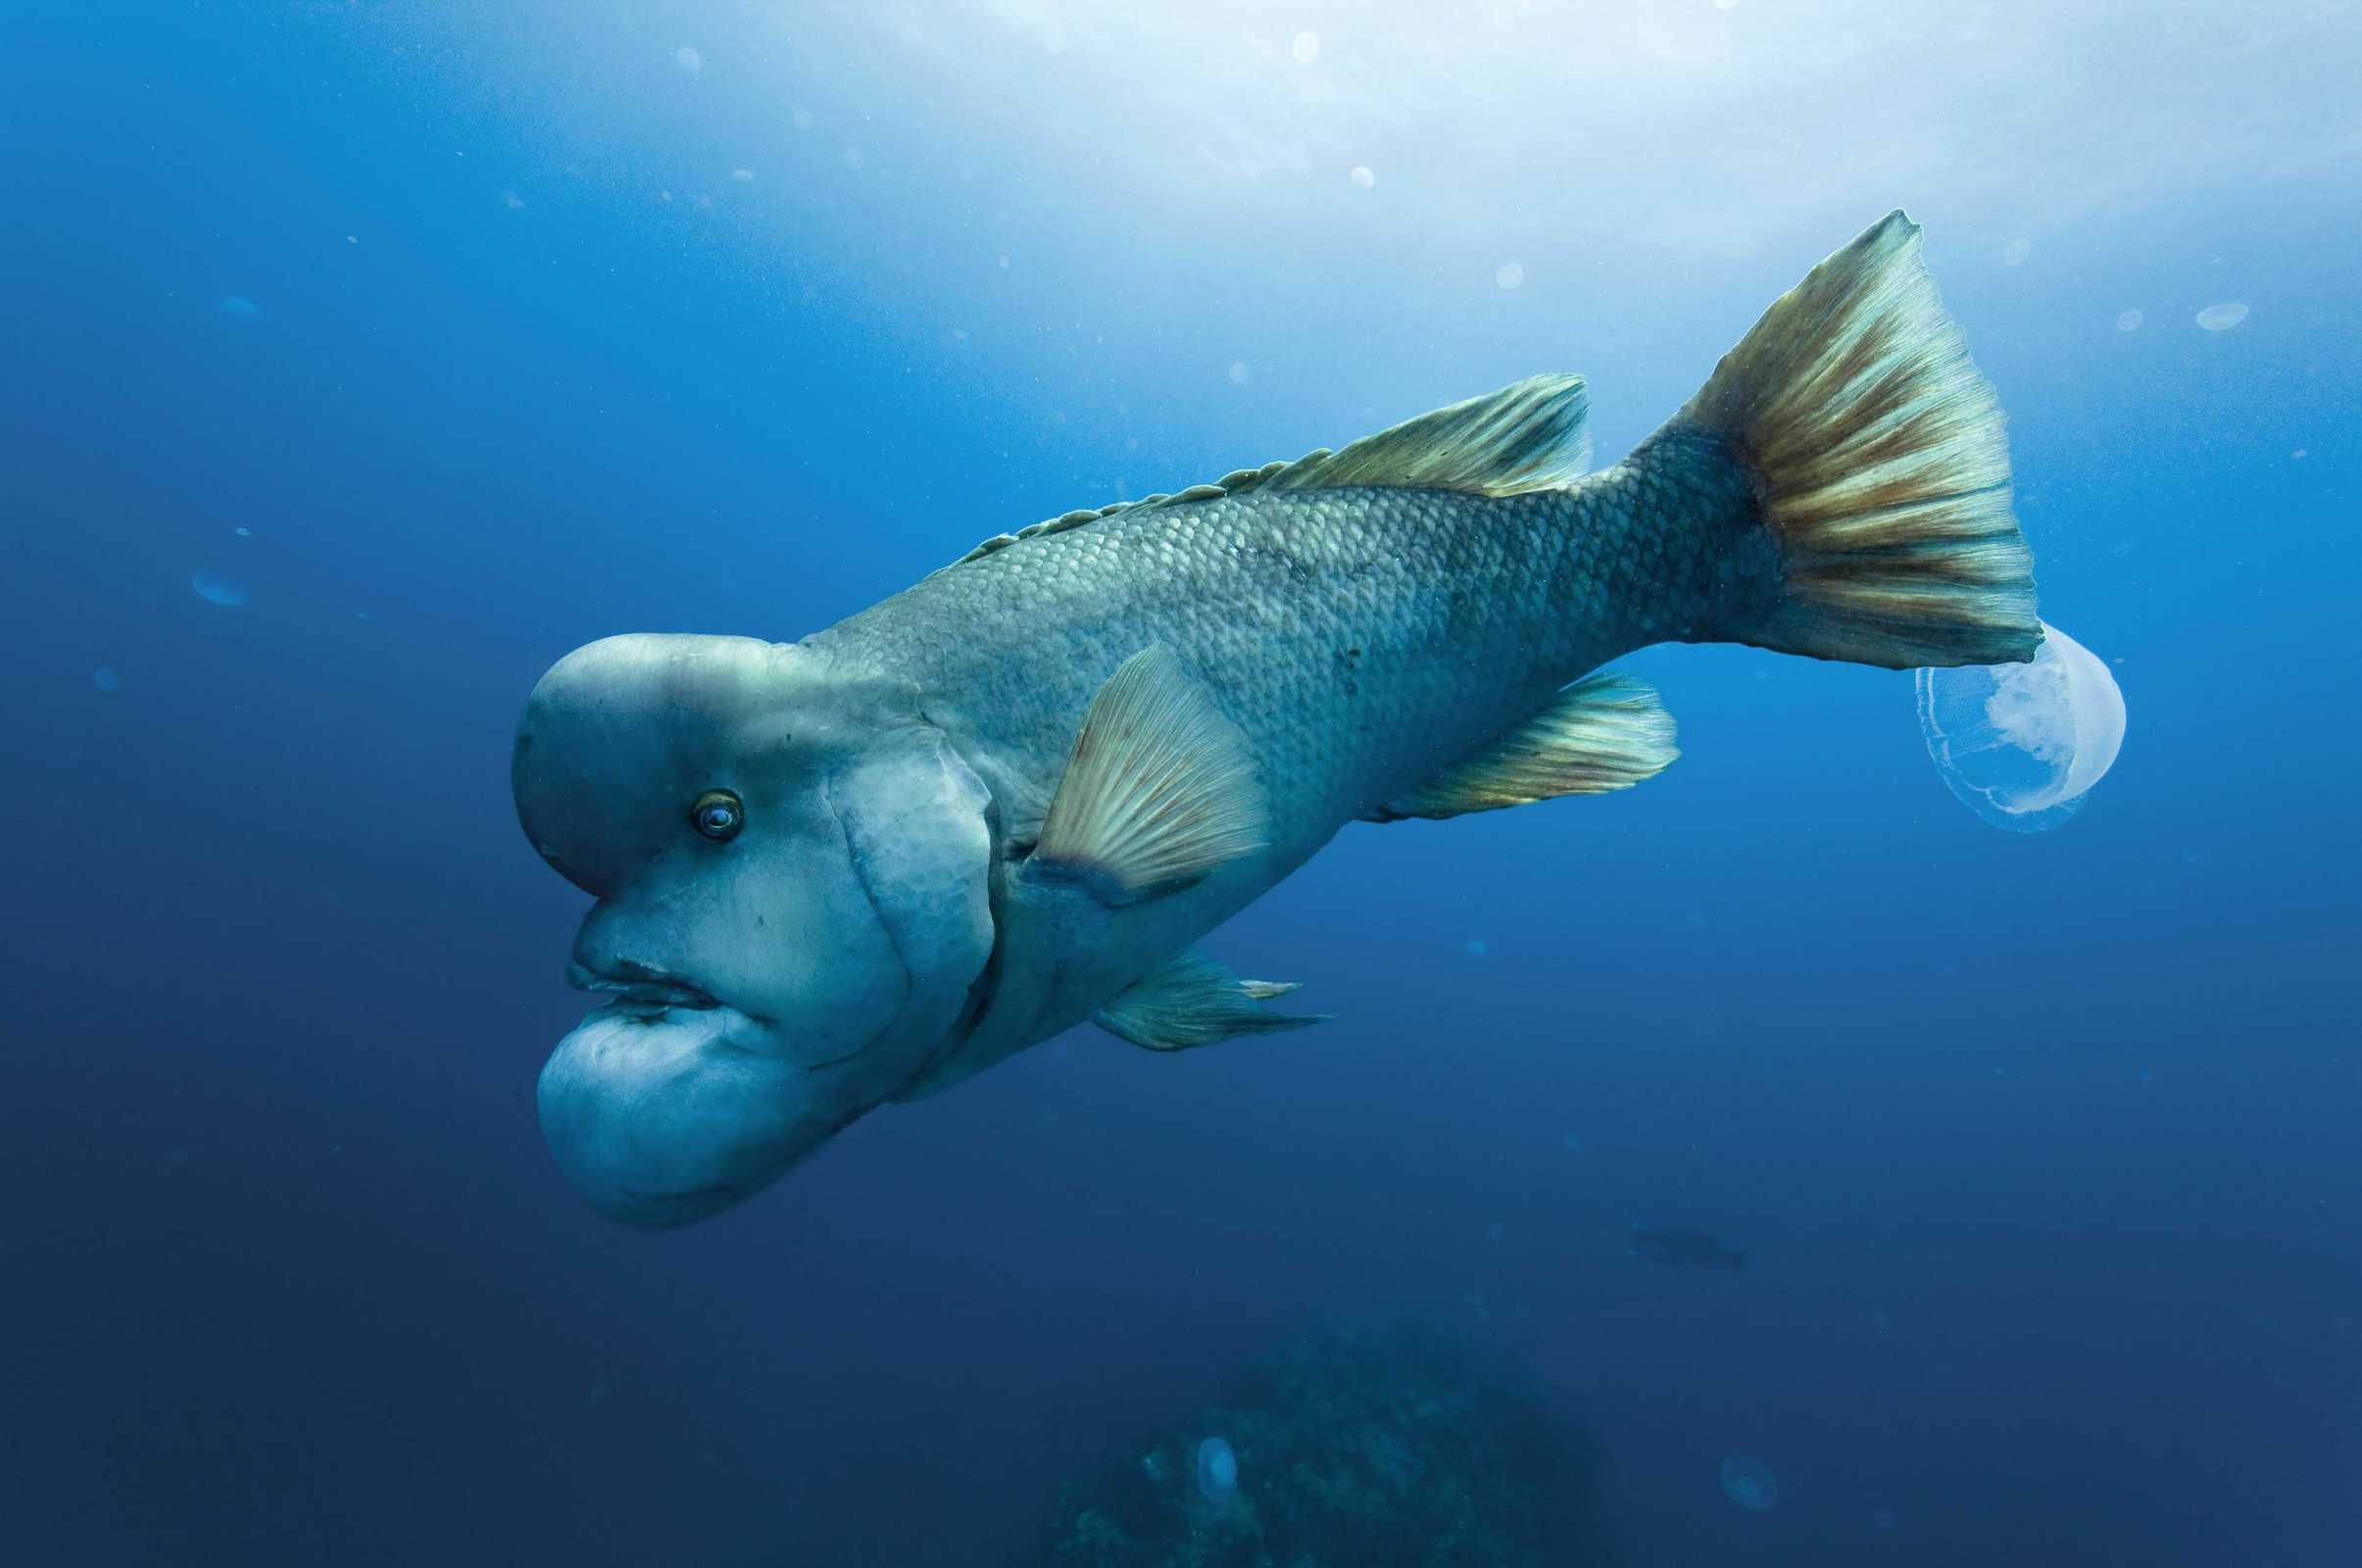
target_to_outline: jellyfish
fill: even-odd
[[[248,603],[250,596],[246,587],[213,572],[201,571],[190,576],[190,587],[201,597],[217,605],[231,608],[241,607]]]
[[[1734,1503],[1751,1510],[1768,1509],[1778,1500],[1779,1486],[1771,1470],[1761,1460],[1742,1455],[1727,1457],[1721,1465],[1720,1478],[1723,1491]]]
[[[2197,325],[2203,329],[2212,332],[2228,331],[2239,325],[2249,315],[2249,306],[2239,302],[2226,302],[2208,306],[2197,313],[2194,318]]]
[[[1209,1437],[1199,1446],[1196,1460],[1196,1476],[1198,1488],[1208,1503],[1216,1507],[1226,1507],[1234,1500],[1237,1491],[1237,1459],[1231,1447],[1221,1437]]]
[[[251,298],[241,295],[230,295],[220,299],[216,308],[219,314],[235,318],[256,318],[262,315],[261,309]]]
[[[1952,792],[1985,821],[2009,831],[2032,832],[2055,828],[2074,815],[2118,756],[2127,720],[2122,694],[2103,662],[2062,631],[2043,624],[2043,640],[2031,662],[1950,668],[1921,668],[1915,672],[1918,713],[1931,758]]]
[[[123,683],[122,675],[110,665],[101,664],[93,670],[91,678],[93,686],[102,693],[111,693],[121,690]]]

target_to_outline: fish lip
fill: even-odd
[[[613,997],[613,1004],[628,1010],[643,1008],[659,1011],[676,1009],[704,1011],[723,1008],[725,1004],[702,988],[640,964],[625,963],[630,973],[618,975],[593,971],[575,962],[567,965],[567,979],[576,990]]]

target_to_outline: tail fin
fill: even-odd
[[[1781,590],[1768,615],[1734,632],[1744,641],[1784,652],[1891,667],[1993,663],[2031,659],[2041,640],[2029,554],[2011,511],[2009,469],[2000,412],[1920,260],[1920,228],[1897,210],[1823,263],[1768,310],[1666,430],[1721,436],[1749,470],[1761,522],[1774,535],[1781,561]]]

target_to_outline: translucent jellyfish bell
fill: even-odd
[[[2080,809],[2087,793],[2106,773],[2118,755],[2127,722],[2122,693],[2103,662],[2062,631],[2043,624],[2044,637],[2034,660],[2026,663],[1917,669],[1914,677],[1920,722],[1934,764],[1956,796],[1987,822],[2009,831],[2030,832],[2058,827]]]
[[[249,591],[245,586],[214,572],[200,571],[191,575],[190,584],[193,591],[211,603],[229,608],[241,607],[249,603]]]
[[[1209,1437],[1202,1443],[1197,1450],[1196,1471],[1197,1486],[1207,1502],[1217,1507],[1227,1506],[1235,1497],[1237,1490],[1237,1459],[1231,1447],[1223,1438]]]
[[[1771,1470],[1761,1460],[1742,1455],[1726,1458],[1722,1463],[1720,1477],[1724,1493],[1735,1504],[1753,1510],[1769,1509],[1778,1499],[1779,1486]]]

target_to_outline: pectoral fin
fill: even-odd
[[[1604,793],[1627,788],[1653,776],[1677,759],[1674,721],[1648,683],[1616,672],[1593,674],[1563,689],[1550,704],[1501,739],[1439,772],[1402,795],[1365,813],[1365,820],[1390,821],[1412,817],[1443,818],[1564,796]]]
[[[1325,1015],[1285,1015],[1265,1010],[1260,1002],[1298,990],[1297,984],[1240,979],[1217,961],[1192,949],[1127,988],[1097,1014],[1095,1021],[1109,1032],[1146,1049],[1170,1052],[1213,1044],[1238,1035],[1283,1031],[1324,1021]]]
[[[1027,867],[1027,875],[1078,882],[1106,905],[1122,906],[1188,887],[1227,861],[1263,846],[1264,808],[1245,739],[1169,649],[1156,645],[1127,660],[1093,698]]]

